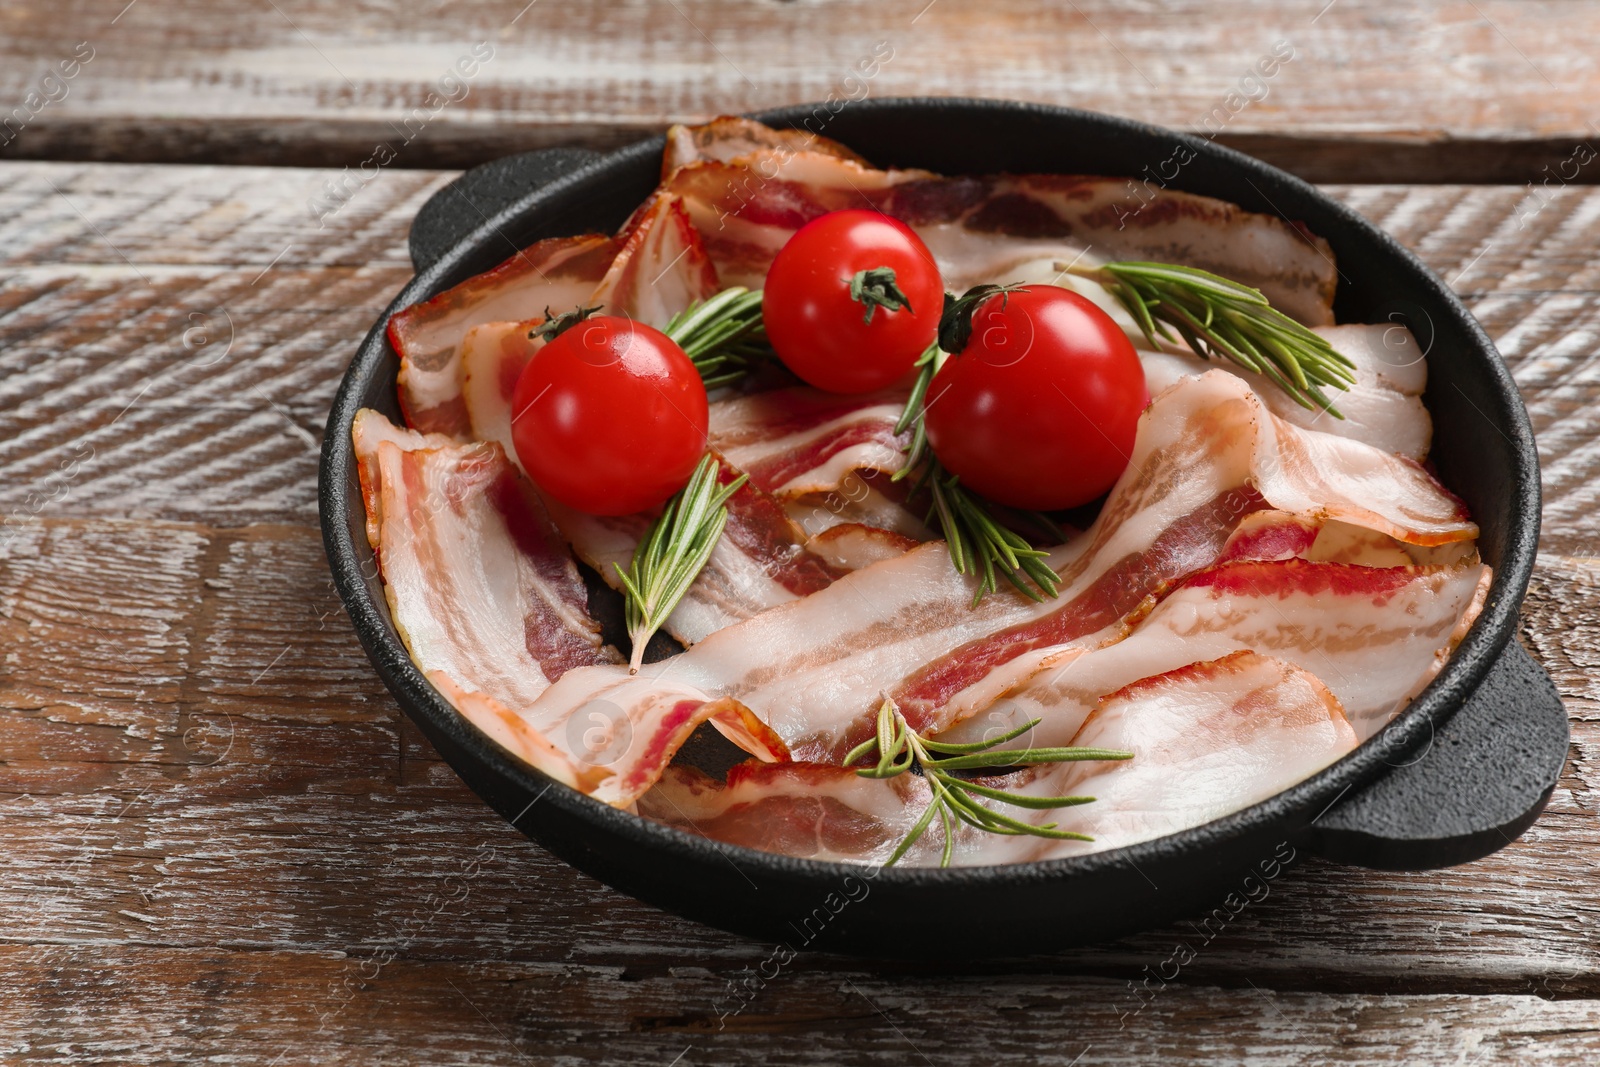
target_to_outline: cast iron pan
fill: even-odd
[[[908,98],[778,110],[758,117],[772,125],[808,127],[840,140],[880,165],[916,166],[947,173],[1008,171],[1139,175],[1186,148],[1194,154],[1171,185],[1302,221],[1332,244],[1340,269],[1336,310],[1339,322],[1404,322],[1429,354],[1428,404],[1437,425],[1433,457],[1443,481],[1465,498],[1482,530],[1480,549],[1497,574],[1485,609],[1446,668],[1397,720],[1335,766],[1245,811],[1138,846],[1040,863],[986,868],[885,870],[873,876],[849,865],[801,860],[713,843],[647,821],[579,795],[515,761],[458,716],[412,665],[392,626],[366,539],[350,431],[357,408],[371,406],[397,419],[396,359],[383,334],[389,314],[483,271],[539,238],[615,228],[655,185],[664,141],[661,136],[604,156],[577,150],[540,151],[503,159],[469,172],[433,197],[414,222],[410,246],[418,274],[372,327],[343,380],[328,421],[320,477],[321,522],[334,579],[370,659],[401,705],[468,785],[520,830],[580,869],[638,898],[704,922],[773,942],[876,955],[1013,953],[1095,941],[1206,911],[1307,854],[1386,869],[1423,869],[1471,861],[1500,848],[1532,824],[1551,794],[1567,750],[1568,722],[1551,681],[1513,639],[1539,532],[1540,489],[1534,440],[1516,386],[1486,335],[1454,295],[1411,254],[1349,210],[1284,172],[1210,142],[1117,118],[1061,108],[982,100]]]

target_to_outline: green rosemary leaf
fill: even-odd
[[[924,765],[930,765],[942,771],[1031,765],[1089,760],[1124,760],[1132,758],[1132,753],[1122,751],[1067,747],[1012,750],[987,751],[927,761]]]
[[[1098,282],[1129,311],[1152,346],[1172,338],[1169,326],[1202,358],[1226,358],[1271,380],[1301,405],[1344,418],[1323,390],[1330,388],[1345,390],[1355,381],[1353,364],[1319,335],[1275,309],[1259,290],[1198,269],[1155,262],[1121,261],[1097,267],[1064,267],[1066,271]]]
[[[950,754],[963,754],[988,750],[1022,735],[1040,723],[1042,719],[1034,719],[1000,736],[984,741],[968,743],[956,743],[940,742],[925,738],[922,743],[929,751]],[[852,762],[847,759],[846,763]]]
[[[720,463],[710,454],[703,457],[685,488],[672,498],[636,548],[628,570],[615,563],[625,591],[625,619],[632,645],[630,672],[638,672],[647,642],[676,607],[705,564],[719,539],[727,518],[726,500],[748,480],[743,473],[726,485],[719,485]]]
[[[928,483],[933,500],[932,516],[936,516],[949,547],[953,563],[960,574],[975,573],[981,578],[973,602],[974,606],[995,589],[995,577],[997,572],[1024,594],[1037,601],[1058,595],[1059,578],[1044,560],[1049,553],[1029,545],[1019,534],[1000,523],[982,500],[961,487],[957,476],[946,474],[933,456],[926,460],[929,472]],[[1020,579],[1023,574],[1032,582],[1031,586]]]
[[[1093,802],[1096,798],[1080,796],[1038,797],[1025,796],[989,787],[970,781],[964,781],[960,784],[964,790],[1011,805],[1030,809],[1049,810],[1061,807],[1074,806]]]
[[[1094,802],[1091,797],[1034,797],[1013,793],[948,774],[968,760],[987,756],[991,761],[974,766],[1024,765],[1080,759],[1129,759],[1133,754],[1100,749],[1045,748],[998,752],[987,751],[1037,725],[1036,720],[993,740],[961,744],[929,741],[911,727],[892,700],[886,697],[879,706],[873,738],[851,750],[845,765],[878,753],[875,765],[855,768],[861,777],[888,778],[920,768],[931,795],[930,803],[884,864],[889,867],[899,861],[925,833],[937,814],[944,833],[941,866],[948,866],[953,857],[956,823],[985,832],[1007,835],[1028,835],[1058,839],[1093,840],[1085,835],[1057,829],[1057,823],[1029,824],[983,804],[979,797],[1030,810],[1048,810]],[[967,754],[948,759],[934,759],[929,752],[954,750]]]
[[[681,347],[695,365],[708,389],[733,384],[741,380],[758,365],[773,357],[766,340],[761,312],[763,294],[761,290],[748,290],[742,287],[730,287],[705,300],[691,305],[668,321],[663,332]]]

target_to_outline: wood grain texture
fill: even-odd
[[[403,167],[460,166],[550,143],[613,147],[674,122],[822,99],[828,96],[977,95],[1073,105],[1213,135],[1317,180],[1533,181],[1592,136],[1600,14],[1592,6],[1560,0],[1244,0],[1179,0],[1169,3],[889,0],[868,5],[829,0],[604,0],[472,0],[444,5],[345,4],[326,0],[167,0],[126,5],[126,0],[15,0],[0,15],[0,117],[15,116],[0,154],[30,158],[357,166],[381,140],[395,148]],[[1287,41],[1294,58],[1264,82],[1243,80],[1278,41]],[[494,53],[460,84],[440,82],[480,41]],[[845,79],[880,47],[893,55],[862,88]],[[93,53],[70,80],[43,82],[62,62]]]
[[[12,163],[0,173],[0,431],[0,826],[0,1057],[9,1062],[563,1062],[988,1063],[1010,1056],[1046,1063],[1593,1063],[1600,1055],[1600,682],[1600,554],[1594,547],[1595,263],[1600,193],[1568,188],[1535,212],[1516,188],[1375,186],[1333,190],[1414,247],[1461,290],[1506,354],[1532,410],[1547,472],[1545,549],[1524,612],[1523,640],[1557,680],[1575,722],[1571,756],[1547,815],[1515,845],[1469,868],[1413,874],[1360,871],[1309,861],[1207,944],[1174,982],[1137,988],[1194,930],[1183,924],[1068,954],[929,967],[804,955],[767,981],[756,970],[772,948],[699,927],[622,897],[542,853],[475,799],[403,718],[371,671],[330,586],[314,519],[315,449],[331,392],[358,340],[406,277],[405,224],[446,174],[386,171],[322,230],[306,207],[325,171]]]

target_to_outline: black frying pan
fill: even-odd
[[[1532,824],[1553,790],[1567,750],[1568,721],[1550,680],[1513,639],[1539,536],[1540,487],[1535,444],[1516,386],[1487,336],[1447,287],[1399,244],[1304,181],[1208,141],[1100,114],[999,101],[909,98],[779,110],[758,117],[775,126],[809,125],[883,165],[923,167],[946,173],[1010,171],[1139,175],[1187,147],[1193,154],[1171,185],[1304,222],[1331,243],[1339,261],[1338,321],[1405,323],[1429,354],[1427,404],[1435,419],[1434,461],[1444,482],[1465,498],[1483,532],[1478,546],[1497,574],[1483,613],[1440,675],[1394,722],[1339,763],[1260,804],[1202,826],[1131,847],[1049,862],[984,868],[884,870],[873,877],[850,865],[802,860],[718,844],[660,826],[580,795],[516,761],[460,717],[415,668],[393,629],[367,542],[349,431],[356,409],[369,405],[397,419],[396,358],[383,333],[389,314],[481,272],[539,238],[615,228],[656,184],[664,140],[658,137],[605,156],[578,150],[546,150],[500,160],[469,172],[431,198],[412,225],[411,250],[418,272],[363,341],[334,401],[322,453],[320,504],[325,543],[337,587],[375,668],[405,710],[469,786],[519,829],[579,868],[631,895],[698,920],[771,941],[871,954],[980,954],[1036,950],[1112,937],[1212,908],[1307,854],[1386,869],[1423,869],[1475,860],[1501,847]]]

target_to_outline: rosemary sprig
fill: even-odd
[[[1098,282],[1130,312],[1152,345],[1160,338],[1175,342],[1174,331],[1199,355],[1210,358],[1226,357],[1243,367],[1270,379],[1305,408],[1319,408],[1338,418],[1344,418],[1323,391],[1324,386],[1344,390],[1355,382],[1354,365],[1316,333],[1276,310],[1259,290],[1198,269],[1157,262],[1120,261],[1093,268],[1066,266],[1068,272]]]
[[[668,321],[663,332],[682,347],[698,370],[707,390],[738,382],[759,363],[771,358],[772,351],[766,340],[762,317],[762,291],[730,286],[706,300],[691,305]]]
[[[1059,595],[1059,575],[1044,561],[1049,553],[1032,545],[996,518],[988,503],[959,484],[958,477],[945,471],[935,458],[929,457],[921,484],[926,486],[932,497],[931,514],[937,517],[958,573],[977,573],[981,578],[971,606],[976,607],[984,596],[997,590],[997,575],[1034,601]],[[1041,522],[1050,523],[1048,517],[1040,516]]]
[[[991,833],[1089,841],[1094,839],[1082,834],[1057,829],[1057,823],[1033,824],[1014,818],[980,802],[979,797],[1023,809],[1048,810],[1093,802],[1093,797],[1071,796],[1035,797],[1012,793],[955,776],[954,771],[1092,760],[1127,760],[1134,754],[1115,750],[1063,747],[992,751],[997,746],[1024,734],[1041,720],[1034,720],[994,740],[961,744],[932,741],[914,731],[891,699],[885,698],[878,711],[875,736],[852,750],[843,760],[846,766],[877,752],[876,764],[856,769],[859,776],[886,780],[919,768],[932,793],[931,803],[884,864],[892,867],[921,838],[937,815],[945,837],[940,866],[947,867],[952,859],[957,821]]]
[[[709,453],[703,457],[687,485],[668,501],[663,512],[636,548],[628,571],[614,563],[626,591],[625,619],[632,645],[630,672],[635,674],[641,666],[645,646],[678,604],[712,553],[727,519],[726,501],[747,481],[743,473],[726,485],[719,485],[720,463]]]
[[[930,386],[944,359],[944,345],[959,352],[971,335],[971,314],[986,297],[1016,290],[987,284],[975,287],[959,298],[947,294],[938,340],[927,348],[915,364],[918,371],[911,393],[894,430],[898,434],[911,431],[904,465],[891,476],[895,482],[914,475],[913,492],[926,488],[932,498],[928,520],[937,519],[958,573],[978,573],[980,580],[972,605],[997,589],[997,575],[1036,602],[1059,593],[1059,576],[1043,561],[1049,553],[1033,546],[997,518],[991,505],[959,484],[959,479],[945,470],[928,448],[922,415]],[[1035,526],[1055,530],[1056,524],[1046,516],[1028,513]]]

